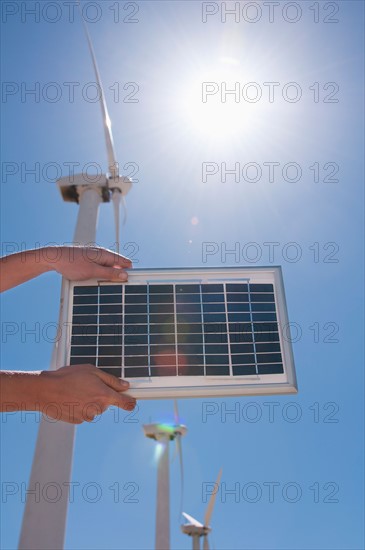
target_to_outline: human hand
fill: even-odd
[[[42,256],[47,265],[48,269],[53,269],[69,280],[85,280],[94,278],[98,279],[120,281],[127,281],[128,275],[124,269],[132,267],[132,262],[128,259],[116,253],[101,247],[79,246],[60,246],[56,247],[46,247]]]
[[[71,280],[85,280],[94,278],[104,280],[123,282],[127,281],[128,275],[125,269],[133,267],[130,260],[118,254],[104,248],[87,246],[51,246],[38,249],[15,253],[0,259],[1,276],[0,281],[0,292],[4,291],[21,284],[48,271],[54,270]]]
[[[90,422],[98,415],[102,414],[108,407],[113,405],[128,411],[133,410],[136,404],[136,400],[124,393],[129,387],[129,383],[99,369],[91,365],[80,365],[66,366],[54,371],[42,371],[39,376],[40,384],[37,390],[36,401],[40,403],[40,411],[47,411],[47,415],[58,420],[74,424],[80,424],[85,421]]]

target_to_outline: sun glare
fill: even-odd
[[[248,128],[252,117],[252,113],[255,109],[253,104],[244,101],[240,92],[240,85],[242,78],[238,60],[230,57],[220,57],[215,66],[192,79],[183,86],[182,106],[184,119],[188,126],[198,136],[214,140],[229,140]]]

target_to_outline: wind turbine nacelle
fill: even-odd
[[[110,202],[110,191],[108,185],[108,179],[106,175],[99,174],[94,177],[85,173],[81,174],[74,174],[58,179],[57,183],[63,198],[67,202],[74,202],[78,203],[82,189],[89,187],[100,190],[103,202]]]
[[[186,434],[187,430],[186,426],[182,425],[155,424],[154,424],[148,424],[143,426],[144,434],[147,437],[153,439],[157,441],[165,439],[173,440],[178,435],[183,436]]]
[[[211,528],[206,526],[200,526],[200,527],[190,524],[185,524],[181,525],[181,531],[185,534],[189,535],[190,536],[197,536],[201,537],[202,536],[206,536],[211,532]]]
[[[119,176],[115,178],[108,178],[108,176],[104,174],[98,174],[94,176],[85,173],[80,174],[74,174],[58,179],[57,183],[63,198],[67,202],[74,202],[78,203],[80,195],[83,189],[90,187],[95,189],[99,189],[103,202],[110,202],[110,191],[117,189],[119,190],[122,196],[124,196],[128,193],[132,186],[132,182],[128,177]]]

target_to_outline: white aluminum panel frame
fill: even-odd
[[[128,270],[128,282],[123,284],[138,284],[145,285],[149,283],[171,284],[177,282],[205,284],[203,283],[232,283],[236,282],[263,283],[273,284],[275,300],[280,343],[284,373],[278,374],[246,375],[242,376],[176,376],[141,378],[126,378],[131,383],[131,389],[127,392],[137,399],[154,399],[223,397],[228,396],[289,394],[298,393],[292,348],[290,338],[290,330],[281,267],[277,266],[265,267],[184,268],[134,269]],[[62,330],[60,342],[66,365],[70,362],[73,292],[74,286],[117,285],[121,284],[106,281],[90,280],[69,283],[69,297],[65,306],[64,326],[67,330]]]

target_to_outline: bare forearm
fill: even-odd
[[[57,420],[78,424],[84,421],[91,421],[97,415],[103,413],[110,405],[115,405],[126,410],[133,410],[136,401],[124,392],[130,387],[128,382],[121,380],[90,365],[76,365],[72,366],[66,366],[54,371],[39,371],[33,372],[13,371],[0,371],[0,412],[31,411],[38,411]]]
[[[46,249],[41,249],[37,250],[31,250],[13,254],[0,259],[0,292],[4,291],[19,285],[44,273],[51,270],[52,268],[46,260]]]
[[[0,371],[0,408],[1,412],[11,412],[23,410],[31,411],[32,410],[40,410],[42,399],[44,374],[40,371],[25,372],[21,371]]]
[[[0,259],[0,291],[7,290],[25,282],[47,271],[53,270],[70,280],[84,280],[95,278],[102,280],[108,280],[127,281],[128,275],[125,269],[133,267],[131,261],[118,254],[99,247],[65,246],[55,246],[26,251],[10,255]]]

